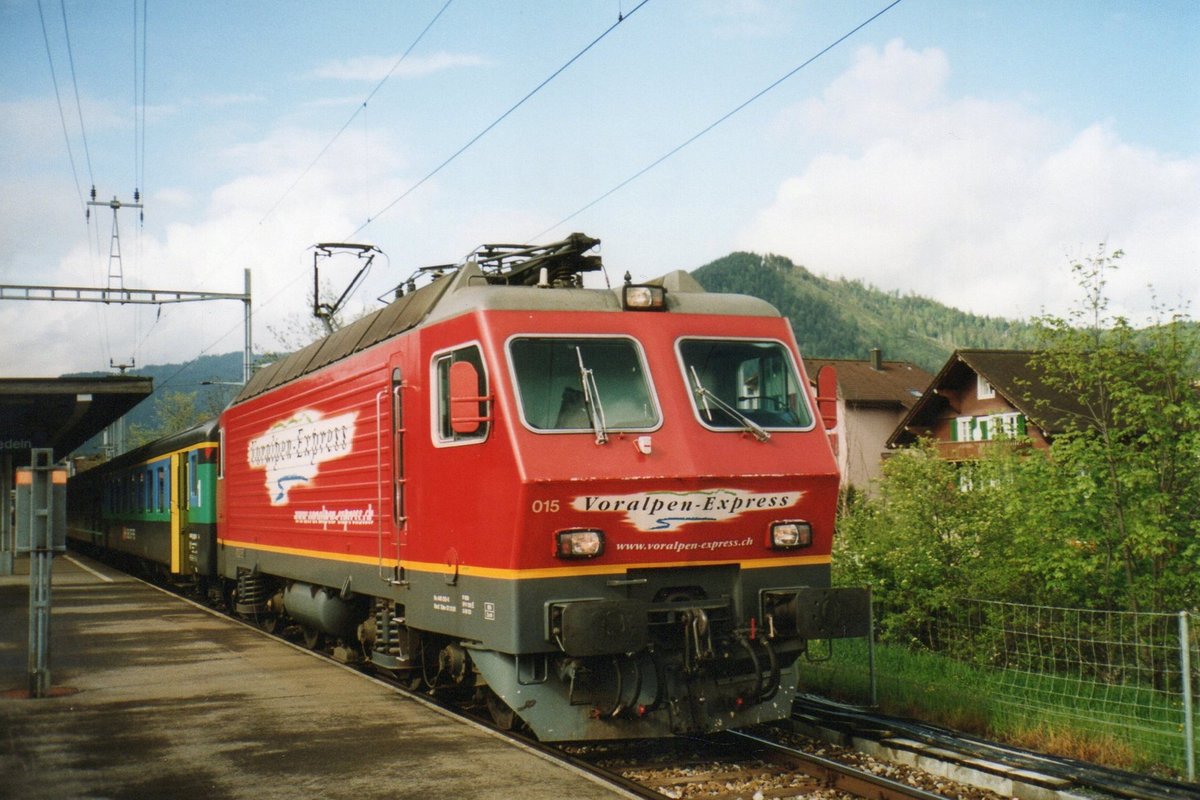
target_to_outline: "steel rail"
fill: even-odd
[[[1129,798],[1133,800],[1200,800],[1200,785],[1131,772],[1070,758],[1051,755],[989,741],[977,736],[914,720],[889,716],[811,696],[797,697],[793,716],[808,725],[822,725],[851,735],[887,743],[888,739],[897,736],[931,746],[945,752],[959,753],[964,759],[981,759],[1010,768],[1043,775],[1076,788],[1102,792],[1109,796]]]
[[[774,760],[781,760],[819,780],[823,786],[860,797],[878,800],[945,800],[945,796],[909,785],[813,754],[804,752],[758,736],[740,731],[728,731],[728,736],[751,742],[766,749],[766,754]]]

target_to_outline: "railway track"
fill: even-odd
[[[361,670],[394,687],[396,691],[449,712],[471,717],[474,722],[516,740],[547,757],[572,764],[621,789],[630,797],[771,800],[795,798],[898,800],[997,800],[1015,795],[1011,790],[998,794],[986,788],[986,781],[966,783],[923,770],[893,765],[874,771],[858,766],[863,737],[882,743],[922,741],[953,761],[978,763],[983,758],[1012,769],[1040,773],[1041,797],[1126,798],[1136,800],[1200,800],[1200,786],[1144,776],[1002,746],[934,726],[877,715],[810,696],[799,701],[793,725],[764,726],[754,732],[734,731],[708,737],[594,743],[566,746],[541,744],[532,738],[496,727],[484,708],[462,709],[436,700],[368,667]],[[146,581],[210,610],[347,667],[346,660],[314,646],[294,627],[268,629],[201,602],[180,587]],[[810,736],[817,728],[849,747],[850,754],[809,737],[798,747],[796,729]]]
[[[956,787],[952,794],[936,793],[886,777],[755,734],[733,731],[712,737],[628,741],[568,746],[543,744],[518,732],[502,730],[493,724],[485,707],[461,708],[413,690],[379,670],[363,665],[359,670],[392,687],[398,693],[470,720],[545,756],[583,770],[634,798],[717,798],[721,800],[778,800],[789,798],[900,800],[944,800],[950,798],[977,800],[996,800],[997,794],[972,792],[966,787]],[[356,667],[305,637],[297,626],[263,625],[239,618],[174,588],[156,584],[211,612],[216,613],[344,667]],[[765,731],[778,733],[778,729],[767,727]]]
[[[982,800],[1000,797],[989,792],[980,792],[964,786],[944,786],[948,791],[939,792],[879,775],[853,765],[775,741],[769,729],[763,733],[732,732],[696,740],[685,739],[651,743],[639,742],[576,746],[564,749],[583,765],[638,796],[648,798],[717,798],[721,800],[773,800],[783,798],[871,798],[875,800],[945,800],[949,797]]]
[[[794,706],[793,730],[855,749],[886,753],[883,757],[904,762],[922,762],[927,764],[935,759],[949,772],[979,774],[973,782],[983,785],[1003,785],[1006,780],[1026,783],[1034,787],[1026,793],[1051,792],[1074,797],[1125,798],[1129,800],[1200,800],[1200,784],[1192,784],[1103,766],[1070,758],[1054,756],[989,741],[982,738],[913,720],[883,715],[809,695],[798,698]]]

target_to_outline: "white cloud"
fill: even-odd
[[[332,149],[285,195],[322,144],[315,134],[282,128],[264,140],[225,150],[220,156],[239,176],[200,198],[180,189],[165,189],[154,198],[190,208],[193,212],[162,228],[139,230],[130,218],[121,220],[121,248],[126,287],[242,293],[245,268],[251,268],[256,349],[273,346],[265,327],[306,308],[311,278],[311,246],[320,241],[339,241],[373,210],[364,191],[388,197],[400,191],[404,160],[399,147],[381,135],[373,144],[369,164],[354,147]],[[222,301],[162,306],[95,306],[82,304],[13,302],[0,305],[0,326],[5,332],[0,353],[0,374],[38,376],[70,371],[106,369],[110,358],[123,362],[134,356],[138,364],[183,362],[205,351],[216,354],[242,348],[242,305],[236,301]],[[3,281],[49,285],[105,286],[110,218],[107,212],[95,219],[87,237],[103,228],[100,245],[82,236],[83,224],[57,229],[79,238],[61,248],[63,254],[3,276]],[[25,232],[7,228],[13,240],[6,243],[20,251],[39,245],[44,226],[31,225]]]
[[[449,69],[484,65],[488,62],[482,56],[467,54],[457,54],[441,52],[425,56],[411,55],[404,59],[397,65],[398,56],[362,56],[349,59],[330,61],[317,67],[312,73],[314,77],[339,80],[376,82],[389,75],[402,78],[420,77]]]
[[[789,112],[788,119],[801,139],[819,138],[828,148],[780,184],[775,198],[742,233],[740,247],[781,252],[823,274],[861,279],[883,288],[916,292],[971,311],[1024,318],[1045,310],[1060,313],[1077,300],[1067,271],[1069,261],[1095,252],[1101,241],[1128,254],[1110,284],[1114,312],[1144,319],[1151,299],[1147,283],[1168,306],[1200,301],[1196,266],[1200,255],[1200,156],[1170,157],[1121,141],[1103,121],[1070,133],[1015,102],[946,95],[951,66],[939,50],[915,51],[894,40],[881,49],[860,49],[854,66],[831,83],[821,97]]]
[[[51,99],[21,100],[0,102],[0,153],[10,154],[14,161],[8,168],[16,167],[16,160],[29,161],[32,156],[40,158],[67,156],[63,133],[64,123],[71,136],[78,169],[82,171],[86,163],[80,135],[79,115],[75,103],[64,97],[61,108]],[[82,103],[83,113],[89,135],[95,137],[100,134],[129,127],[130,123],[112,104],[85,99]]]

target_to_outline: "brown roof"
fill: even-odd
[[[948,402],[937,390],[942,387],[955,385],[969,373],[982,375],[1000,395],[1049,437],[1062,432],[1076,420],[1085,415],[1085,410],[1078,398],[1067,396],[1046,385],[1036,365],[1037,351],[961,349],[955,351],[888,440],[889,448],[910,443],[917,437],[908,428],[930,428],[944,411]]]
[[[849,406],[868,407],[890,407],[911,408],[923,394],[933,376],[922,368],[905,361],[880,361],[880,369],[875,369],[870,361],[847,359],[823,359],[805,358],[805,366],[810,379],[815,380],[818,372],[823,366],[832,366],[836,372],[840,395]]]

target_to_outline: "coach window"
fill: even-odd
[[[439,443],[460,443],[486,440],[490,425],[490,404],[487,375],[479,346],[471,345],[434,356],[434,368],[438,390],[437,395],[436,433]],[[476,393],[469,403],[462,402],[463,396],[458,396],[457,402],[451,403],[453,383],[461,395],[461,389],[452,378],[452,373],[461,372],[453,367],[460,363],[470,364],[474,371],[474,389]]]
[[[720,430],[745,430],[748,420],[765,429],[801,429],[810,427],[813,420],[791,356],[781,343],[773,341],[685,339],[678,342],[678,350],[696,414],[705,427]]]
[[[190,483],[189,488],[189,508],[198,508],[202,507],[201,486],[201,476],[199,468],[200,459],[198,451],[192,451],[188,453],[188,459]]]

